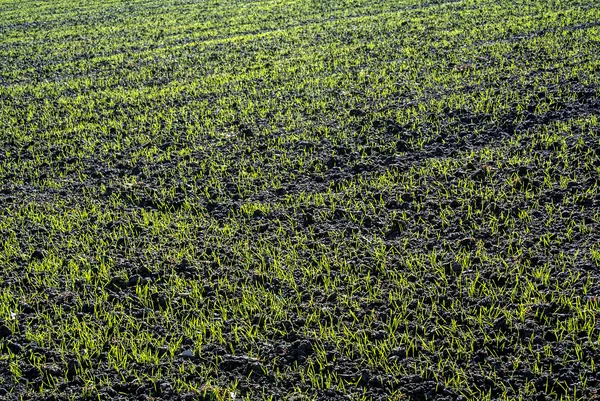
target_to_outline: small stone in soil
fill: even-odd
[[[179,354],[180,357],[188,359],[194,358],[194,354],[192,350],[185,350]]]

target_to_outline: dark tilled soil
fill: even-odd
[[[286,397],[296,391],[321,400],[346,400],[348,394],[383,400],[396,390],[412,400],[465,400],[465,392],[476,388],[496,399],[515,396],[525,386],[535,386],[534,400],[547,400],[563,398],[587,381],[582,399],[593,400],[600,384],[591,361],[598,360],[598,266],[583,257],[590,247],[600,242],[599,195],[585,195],[599,183],[600,149],[583,129],[565,139],[572,166],[564,166],[553,147],[519,143],[494,158],[528,154],[531,160],[551,161],[555,181],[567,174],[571,179],[563,189],[542,188],[542,167],[530,162],[499,170],[467,160],[466,153],[502,145],[520,132],[538,132],[539,128],[559,121],[598,114],[600,103],[595,88],[581,88],[581,98],[543,116],[528,112],[519,124],[511,114],[498,121],[488,121],[485,116],[446,114],[444,125],[459,125],[462,136],[434,138],[417,151],[401,140],[395,142],[400,155],[382,148],[400,132],[409,137],[412,130],[389,122],[358,120],[370,135],[356,135],[355,141],[334,145],[327,143],[295,143],[295,150],[309,149],[313,158],[327,167],[323,174],[291,177],[282,172],[280,188],[257,192],[248,198],[227,194],[234,183],[225,181],[215,201],[207,201],[203,194],[177,186],[177,179],[168,172],[177,170],[183,159],[129,166],[126,154],[115,156],[119,162],[110,168],[102,159],[76,160],[88,178],[83,184],[71,185],[57,193],[36,190],[26,172],[19,183],[3,181],[0,194],[3,216],[28,203],[51,209],[54,197],[66,198],[70,208],[93,203],[109,209],[108,200],[115,193],[128,200],[122,216],[140,209],[172,214],[182,210],[184,202],[195,205],[181,215],[204,212],[214,224],[237,221],[251,228],[235,236],[255,251],[263,239],[305,237],[304,259],[346,259],[347,265],[332,264],[329,272],[310,276],[291,266],[298,288],[278,277],[236,269],[236,252],[197,229],[197,238],[185,239],[196,246],[196,260],[184,260],[169,266],[160,254],[141,253],[142,244],[154,241],[148,227],[135,227],[133,236],[120,238],[108,246],[103,257],[118,261],[115,269],[127,273],[104,282],[105,299],[102,304],[86,304],[87,293],[97,291],[85,283],[59,292],[38,287],[41,281],[29,267],[33,262],[43,262],[57,242],[61,246],[84,231],[105,238],[127,220],[105,222],[93,213],[88,216],[90,226],[74,229],[61,238],[50,239],[46,227],[25,217],[17,234],[27,257],[17,257],[11,262],[20,267],[2,279],[2,288],[38,293],[35,303],[18,303],[19,333],[0,321],[0,347],[3,356],[15,354],[22,376],[14,383],[5,358],[0,366],[4,382],[0,395],[11,400],[55,383],[56,392],[39,399],[83,399],[85,384],[78,375],[83,369],[104,380],[98,387],[100,399],[139,399],[172,400],[208,399],[194,392],[174,391],[177,366],[210,367],[214,383],[238,383],[238,395]],[[75,349],[68,359],[53,347],[39,344],[32,335],[36,324],[56,316],[58,306],[72,319],[93,325],[95,309],[118,307],[144,331],[171,341],[180,337],[182,347],[171,357],[165,348],[155,350],[162,362],[157,367],[130,362],[129,368],[154,376],[159,369],[168,373],[156,382],[127,377],[108,367],[106,351],[91,357],[89,366],[80,366]],[[186,294],[169,294],[167,284],[170,273],[184,280],[203,279],[203,304],[216,311],[221,300],[241,297],[238,287],[220,288],[220,277],[227,276],[231,282],[263,288],[273,294],[297,299],[299,313],[273,322],[271,314],[257,311],[251,322],[268,342],[254,342],[234,335],[235,321],[222,321],[223,341],[208,337],[199,354],[181,328],[146,324],[146,318],[170,307],[182,322],[194,311],[186,307]],[[338,344],[309,335],[310,328],[347,326],[366,335],[373,347],[392,333],[385,327],[399,317],[394,331],[424,342],[385,351],[388,365],[417,370],[411,375],[396,375],[370,363],[349,344]],[[436,158],[454,158],[457,164],[447,175],[420,181],[410,190],[395,187],[352,195],[347,184],[388,172],[399,174],[418,168]],[[348,205],[328,214],[329,205],[280,208],[270,213],[257,212],[245,217],[239,209],[250,201],[276,203],[301,193],[320,193],[330,190],[338,201],[351,198],[356,206],[377,198],[383,210],[362,213]],[[371,246],[357,244],[379,234],[383,244],[425,255],[437,249],[444,275],[407,265],[400,252],[390,254],[386,271],[377,268]],[[344,292],[325,289],[324,281],[354,275],[380,287],[380,297],[366,301],[365,293],[352,294],[352,302],[359,307],[355,312],[337,302]],[[346,390],[312,388],[299,373],[318,350],[330,361],[322,368],[348,383]],[[463,200],[442,195],[467,179],[482,187],[509,180],[520,177],[507,197],[498,200],[482,195]],[[177,189],[171,200],[137,188],[128,189],[135,197],[127,198],[125,189],[114,184],[123,175],[139,176],[150,189],[164,180]],[[582,311],[581,305],[589,305],[592,322],[586,331],[560,333],[555,329]],[[449,359],[466,375],[461,386],[445,385],[434,371]],[[136,303],[136,288],[150,280],[158,289],[146,309]],[[242,152],[233,140],[219,151],[228,154],[231,169]],[[491,216],[508,216],[509,225],[500,223],[494,233],[480,222]],[[494,306],[508,312],[482,325],[476,319]],[[246,137],[249,148],[268,152],[270,139]],[[4,138],[3,148],[28,160],[28,151]],[[535,295],[535,302],[523,309],[520,321],[513,318],[526,293]],[[565,237],[572,221],[587,226],[589,231]],[[477,276],[478,290],[471,294],[461,285]],[[497,298],[479,296],[482,286],[499,290]],[[307,323],[306,317],[318,307],[322,321]],[[468,271],[455,260],[458,253],[472,261]],[[79,255],[63,247],[65,264]],[[33,366],[32,360],[41,356],[46,361],[44,370]],[[467,352],[455,354],[456,341],[465,341]],[[404,292],[414,298],[405,306],[396,296]],[[203,379],[195,373],[181,379],[200,384]],[[440,210],[450,209],[449,224],[442,223]],[[594,166],[575,163],[589,153]],[[523,209],[532,214],[529,222],[517,218]],[[438,328],[459,327],[455,337]],[[193,170],[193,160],[211,156],[196,153],[188,159]],[[389,220],[393,211],[404,215],[403,220]],[[551,275],[546,279],[534,273],[540,268]],[[404,277],[406,288],[398,288],[397,276]],[[2,227],[4,236],[15,232],[9,227]],[[102,193],[87,190],[107,185]],[[164,147],[186,146],[166,141]],[[49,161],[49,168],[59,168],[59,162]],[[546,236],[551,242],[547,247],[539,239]],[[537,195],[525,197],[528,188]]]
[[[364,400],[554,400],[600,400],[599,345],[600,249],[600,124],[600,87],[575,76],[546,85],[543,93],[533,83],[543,71],[507,83],[522,97],[536,98],[523,109],[512,103],[501,116],[447,107],[404,124],[382,117],[378,105],[367,100],[361,107],[336,108],[324,124],[336,134],[307,136],[297,141],[282,127],[273,128],[268,117],[233,124],[199,144],[182,133],[188,121],[178,115],[167,134],[142,142],[131,129],[110,129],[94,138],[101,144],[129,143],[117,152],[106,152],[88,136],[35,140],[48,127],[31,125],[27,135],[16,136],[8,128],[0,134],[0,400],[211,400],[215,399]],[[442,90],[415,99],[398,95],[397,109],[449,95]],[[45,100],[24,95],[13,101],[42,109]],[[133,106],[119,110],[125,121],[142,111]],[[507,38],[516,42],[545,32]],[[160,104],[175,110],[188,101],[182,97],[181,104]],[[465,73],[478,66],[454,65]],[[143,348],[151,360],[146,360],[134,348]],[[304,115],[308,128],[317,117]],[[589,24],[573,26],[572,30],[595,27]],[[465,93],[481,88],[464,87]]]

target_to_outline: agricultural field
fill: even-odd
[[[600,400],[600,4],[595,0],[19,0],[0,0],[0,400],[178,400],[374,400],[379,401]]]

